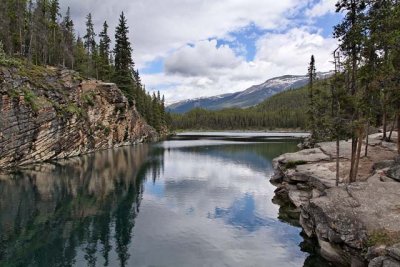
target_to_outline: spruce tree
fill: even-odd
[[[58,12],[60,11],[59,1],[57,0],[52,0],[49,4],[49,34],[50,32],[51,36],[49,39],[49,44],[50,42],[49,49],[50,47],[49,56],[49,63],[52,65],[56,65],[59,61],[60,42],[59,33],[59,29],[58,18],[62,15]]]
[[[65,15],[61,25],[63,39],[62,42],[62,51],[62,65],[68,67],[72,69],[74,69],[74,42],[75,38],[74,31],[74,24],[71,17],[70,12],[70,7],[68,7]]]
[[[106,21],[105,21],[103,25],[103,29],[100,33],[99,35],[100,39],[99,46],[99,78],[105,81],[109,81],[111,77],[110,55],[110,48],[111,40],[109,36],[108,35],[108,25]]]
[[[86,54],[88,59],[87,62],[86,75],[89,76],[95,76],[96,72],[95,67],[95,63],[96,45],[95,36],[96,36],[92,19],[92,17],[91,13],[89,13],[86,18],[87,19],[86,24],[86,35],[83,37],[84,41],[84,46],[86,50]]]
[[[346,69],[350,80],[347,84],[349,97],[352,98],[351,105],[344,107],[348,110],[350,125],[353,131],[352,140],[351,166],[350,169],[350,182],[355,182],[358,171],[358,166],[365,126],[361,117],[360,111],[357,105],[359,101],[357,98],[359,96],[357,87],[358,77],[359,63],[361,59],[361,54],[362,44],[364,37],[365,17],[363,12],[366,10],[366,5],[365,1],[353,0],[341,0],[336,4],[337,12],[345,12],[345,16],[342,22],[334,27],[334,37],[338,39],[340,43],[339,46],[342,53],[347,58]]]
[[[316,127],[315,123],[316,119],[315,109],[314,88],[314,83],[316,79],[316,74],[315,59],[313,54],[311,58],[308,70],[309,86],[309,108],[308,112],[309,122],[309,128],[311,132],[311,135],[312,139],[317,140],[318,138],[316,134]]]
[[[133,103],[133,89],[134,85],[132,72],[134,67],[134,63],[132,59],[132,50],[130,42],[128,36],[129,30],[127,25],[127,21],[125,17],[123,12],[122,12],[119,19],[119,23],[116,29],[115,36],[115,45],[114,52],[115,56],[114,60],[115,72],[114,70],[113,80],[125,94],[130,102]]]

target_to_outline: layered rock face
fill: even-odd
[[[98,150],[133,144],[156,138],[157,134],[141,117],[134,106],[129,105],[127,100],[115,84],[92,80],[83,80],[76,72],[46,67],[48,68],[33,66],[25,67],[10,68],[0,67],[0,168],[10,168],[15,166],[70,157],[88,153]]]
[[[296,153],[285,154],[274,160],[277,171],[272,180],[277,186],[276,194],[289,198],[298,209],[300,213],[300,223],[307,235],[317,237],[321,248],[321,254],[327,259],[344,266],[366,266],[369,261],[369,266],[400,266],[400,252],[399,248],[400,236],[400,174],[400,157],[395,160],[397,153],[395,143],[382,142],[380,134],[370,136],[370,146],[368,150],[368,156],[361,159],[357,183],[348,184],[349,162],[351,150],[351,143],[344,141],[340,143],[340,171],[339,187],[335,186],[336,174],[336,164],[335,143],[319,143],[316,148],[304,150]]]

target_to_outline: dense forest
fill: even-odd
[[[145,118],[147,122],[159,131],[165,130],[170,120],[168,115],[165,111],[164,97],[159,93],[150,95],[142,84],[138,70],[136,70],[132,55],[133,51],[128,35],[129,31],[124,13],[120,14],[118,26],[115,30],[115,48],[111,48],[112,43],[107,22],[105,21],[100,32],[96,33],[93,22],[92,14],[88,14],[86,18],[86,32],[84,36],[76,36],[70,8],[62,17],[58,0],[3,0],[0,3],[0,64],[9,64],[15,62],[38,65],[48,65],[71,69],[79,72],[82,77],[99,79],[108,82],[115,82],[128,99],[131,104],[135,104],[140,114]]]
[[[266,130],[283,129],[306,129],[307,125],[308,95],[308,86],[297,89],[292,89],[282,92],[271,97],[254,107],[243,109],[235,108],[216,111],[211,111],[203,109],[195,109],[184,114],[172,114],[174,128],[183,130],[186,129],[225,130],[244,129],[262,129]],[[323,91],[322,85],[329,81],[322,80],[317,83]]]

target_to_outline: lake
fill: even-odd
[[[274,198],[274,186],[268,181],[273,172],[272,159],[283,153],[296,151],[297,138],[304,135],[248,133],[185,133],[163,142],[125,147],[61,161],[28,166],[9,175],[0,175],[0,266],[280,266],[325,266],[325,262],[316,254],[317,249],[312,240],[304,239],[293,208]]]

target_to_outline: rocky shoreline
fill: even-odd
[[[369,136],[368,155],[363,157],[360,161],[360,167],[356,183],[348,184],[348,175],[350,164],[351,142],[341,141],[339,161],[340,167],[340,184],[336,188],[336,142],[330,142],[318,143],[315,148],[302,150],[298,152],[285,154],[273,160],[275,171],[271,181],[277,188],[275,192],[277,197],[287,199],[296,206],[297,210],[300,214],[300,223],[307,236],[317,238],[320,248],[321,255],[328,260],[338,266],[352,266],[391,267],[400,266],[400,157],[398,157],[396,143],[382,141],[382,134],[374,134]],[[393,133],[393,138],[397,140],[397,133]]]
[[[8,169],[18,166],[39,162],[62,159],[81,155],[101,150],[158,139],[158,133],[144,121],[136,109],[135,105],[130,104],[119,88],[114,84],[80,77],[79,73],[69,70],[50,67],[28,66],[21,66],[17,68],[0,67],[0,169]]]

